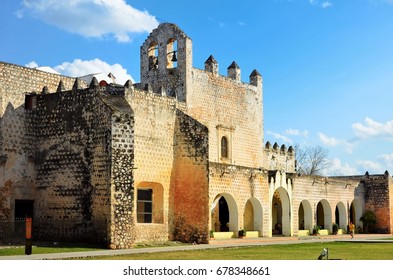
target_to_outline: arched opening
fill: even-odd
[[[316,211],[316,224],[322,229],[326,229],[332,231],[332,215],[330,206],[327,200],[322,200],[318,203]]]
[[[311,234],[312,230],[312,210],[311,205],[308,200],[303,200],[300,204],[299,208],[298,219],[298,226],[299,230],[309,230]]]
[[[246,203],[244,213],[244,229],[247,231],[257,231],[262,232],[262,206],[259,200],[253,197],[249,199]]]
[[[355,226],[356,229],[359,226],[361,226],[360,218],[362,214],[362,208],[360,202],[356,199],[354,199],[351,204],[350,206],[349,213],[349,221],[353,223]]]
[[[238,228],[238,211],[236,203],[234,199],[229,193],[224,193],[217,196],[214,201],[212,205],[211,212],[211,220],[212,222],[211,229],[217,232],[237,232]]]
[[[167,68],[176,68],[177,66],[177,56],[178,52],[177,41],[175,38],[172,38],[167,41]]]
[[[281,235],[290,236],[291,234],[290,204],[289,197],[287,192],[284,188],[280,187],[274,192],[272,200],[272,235]]]
[[[228,140],[224,135],[221,139],[221,158],[228,158]]]
[[[158,46],[157,42],[154,42],[150,43],[148,51],[149,67],[150,71],[152,69],[156,69],[158,66]]]
[[[342,202],[340,202],[336,205],[335,212],[335,222],[339,227],[339,229],[346,229],[347,222],[347,218],[345,206]]]

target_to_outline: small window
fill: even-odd
[[[152,211],[153,207],[152,202],[152,193],[153,195],[152,189],[139,189],[137,193],[137,222],[140,223],[152,223]]]
[[[228,158],[228,141],[226,137],[225,136],[221,138],[221,157],[224,158]]]
[[[149,47],[148,51],[149,65],[149,69],[156,69],[158,66],[158,45],[156,42],[152,42]]]
[[[36,96],[34,95],[26,95],[25,98],[25,109],[28,110],[32,110],[36,108]]]
[[[167,68],[176,68],[177,66],[177,50],[178,52],[177,40],[174,38],[172,38],[168,40],[167,45]]]

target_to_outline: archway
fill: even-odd
[[[299,208],[298,217],[298,229],[301,230],[309,230],[311,234],[313,225],[312,220],[312,208],[310,202],[306,200],[303,200],[300,204]]]
[[[272,235],[280,235],[291,236],[291,223],[290,214],[290,208],[291,210],[289,197],[287,192],[284,188],[280,187],[274,193],[272,199]]]
[[[234,199],[229,193],[218,194],[213,202],[211,209],[211,219],[212,223],[211,227],[213,231],[220,232],[237,232],[238,228],[238,211],[236,203]]]
[[[246,202],[246,203],[244,211],[244,229],[247,231],[257,231],[262,232],[262,206],[259,200],[253,197]]]
[[[322,228],[320,229],[326,229],[332,231],[332,215],[330,205],[327,200],[322,200],[318,203],[316,211],[316,224]]]
[[[335,212],[335,222],[339,227],[341,229],[345,229],[347,224],[347,218],[346,211],[344,203],[340,202],[336,205]]]
[[[356,229],[359,225],[360,227],[360,218],[362,214],[362,208],[360,202],[356,199],[354,199],[351,204],[350,206],[349,213],[349,221],[353,223],[355,226]]]

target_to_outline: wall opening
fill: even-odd
[[[177,40],[174,38],[172,38],[167,41],[167,68],[176,68],[177,66],[177,60],[178,53]]]
[[[163,188],[161,184],[157,183],[147,182],[143,182],[138,185],[137,189],[137,193],[136,202],[137,208],[136,212],[137,216],[137,223],[163,223]]]
[[[34,212],[34,200],[15,200],[15,219],[17,219],[19,220],[27,218],[27,217],[32,218],[33,218]]]
[[[149,68],[150,70],[158,68],[158,46],[157,42],[152,42],[149,46],[148,52]]]

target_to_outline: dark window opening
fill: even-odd
[[[34,95],[26,95],[25,98],[25,109],[28,110],[32,110],[36,108],[36,96]]]
[[[226,137],[222,137],[221,140],[221,157],[224,158],[228,158],[228,141]]]
[[[152,211],[153,207],[152,202],[152,189],[139,189],[137,193],[137,222],[140,223],[152,223]]]
[[[32,200],[15,200],[15,219],[25,219],[26,217],[33,218],[34,201]]]

